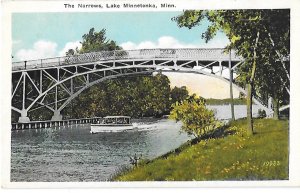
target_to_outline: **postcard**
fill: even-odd
[[[297,123],[299,112],[299,54],[299,28],[297,24],[299,17],[299,1],[236,1],[232,0],[218,1],[195,0],[181,1],[161,0],[153,1],[132,0],[56,1],[2,1],[2,48],[1,76],[2,170],[1,179],[3,188],[101,188],[150,187],[154,188],[177,187],[215,188],[226,187],[300,187],[299,140],[300,134]]]

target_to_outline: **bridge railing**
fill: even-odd
[[[141,59],[155,59],[160,58],[183,59],[187,59],[210,60],[228,60],[229,58],[228,54],[224,52],[224,49],[220,48],[205,49],[199,48],[193,49],[151,49],[129,50],[103,51],[99,52],[94,52],[76,55],[59,57],[42,59],[36,60],[32,60],[17,62],[13,62],[12,66],[13,70],[19,70],[40,68],[47,67],[66,65],[78,64],[85,63],[90,63],[98,61],[120,60],[124,60]],[[232,56],[232,60],[236,61],[241,59],[235,55],[233,50]]]

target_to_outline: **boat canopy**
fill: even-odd
[[[104,118],[102,122],[104,124],[130,124],[131,122],[131,117],[129,116],[108,116],[104,117]]]

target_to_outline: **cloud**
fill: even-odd
[[[168,36],[163,36],[159,38],[158,39],[156,42],[147,41],[143,41],[137,44],[129,41],[123,43],[119,45],[122,47],[126,50],[135,49],[143,49],[162,48],[188,48],[186,47],[194,48],[198,46],[196,46],[191,44],[187,44],[180,42],[176,39],[174,37]]]
[[[206,44],[206,43],[193,44],[181,42],[173,37],[171,36],[163,36],[159,38],[157,39],[159,40],[152,42],[154,41],[143,41],[139,43],[135,43],[130,41],[126,42],[120,44],[121,47],[126,50],[139,49],[144,49],[163,48],[223,48],[229,43],[227,39],[214,39],[210,41]]]
[[[60,56],[64,56],[66,52],[70,49],[76,49],[76,47],[81,48],[81,45],[79,41],[69,42],[67,42],[62,50],[58,51],[57,48],[58,46],[56,42],[54,42],[43,40],[39,40],[33,44],[33,48],[27,49],[20,49],[16,54],[16,60],[20,61],[27,60],[32,60]],[[16,41],[15,44],[19,43],[19,41]]]
[[[74,49],[75,50],[77,46],[79,50],[80,48],[81,50],[82,44],[79,42],[81,41],[75,41],[73,42],[67,42],[64,47],[59,53],[59,56],[65,56],[66,52],[70,49]]]
[[[42,40],[35,42],[32,49],[23,49],[19,50],[16,54],[16,58],[19,60],[32,60],[36,59],[47,58],[56,56],[56,54],[57,44],[54,42]]]

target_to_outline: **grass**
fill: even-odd
[[[231,99],[230,98],[224,99],[218,99],[208,98],[210,99],[206,99],[206,104],[209,105],[226,105],[230,104]],[[246,105],[246,99],[242,98],[234,98],[233,101],[234,105]]]
[[[114,181],[189,181],[196,180],[198,181],[211,180],[281,180],[288,179],[288,121],[279,120],[279,121],[268,119],[256,119],[254,125],[256,134],[252,136],[248,136],[246,130],[246,120],[239,120],[231,123],[218,137],[205,139],[186,143],[175,151],[148,162],[144,162],[138,166],[120,173],[114,177]]]

